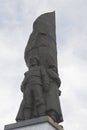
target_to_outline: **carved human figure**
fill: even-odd
[[[25,76],[21,86],[21,90],[23,93],[23,99],[20,106],[16,119],[16,121],[19,121],[29,119],[36,117],[39,117],[45,115],[52,117],[55,122],[59,123],[63,121],[63,119],[61,109],[59,96],[61,95],[61,91],[59,89],[61,83],[57,70],[57,51],[56,40],[55,21],[55,12],[51,12],[43,14],[37,18],[33,24],[33,30],[27,43],[27,45],[25,49],[24,56],[26,64],[29,70],[24,74]]]
[[[44,94],[46,94],[46,98],[45,96],[46,100],[46,107],[47,115],[48,115],[53,118],[54,121],[58,123],[62,122],[63,120],[62,114],[61,110],[59,97],[61,93],[61,91],[59,89],[61,82],[61,81],[58,74],[57,75],[57,70],[55,66],[56,65],[49,65],[48,69],[47,70],[48,75],[49,77],[50,83],[50,87],[48,92]]]
[[[43,91],[45,91],[49,85],[48,75],[47,74],[44,67],[40,66],[39,61],[37,57],[32,57],[31,59],[30,57],[29,64],[29,72],[28,70],[25,74],[25,77],[22,83],[21,88],[21,89],[23,93],[23,100],[20,107],[16,120],[17,121],[30,119],[34,117],[34,112],[36,113],[38,117],[40,116],[44,116],[46,111],[46,107],[43,94]]]

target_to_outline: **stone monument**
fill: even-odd
[[[21,90],[23,94],[23,99],[22,101],[17,115],[16,118],[17,123],[28,121],[40,118],[40,119],[45,117],[48,121],[50,117],[55,123],[59,123],[63,121],[63,118],[61,110],[60,101],[59,96],[61,95],[61,91],[59,90],[61,82],[60,77],[59,79],[57,60],[57,53],[56,40],[55,21],[55,12],[49,12],[51,13],[46,13],[38,17],[35,21],[33,25],[33,30],[28,41],[27,45],[25,49],[24,56],[26,64],[28,68],[28,71],[24,73],[24,78],[21,85]],[[5,127],[8,129],[9,130],[9,127]],[[58,130],[61,129],[63,128],[58,128]]]

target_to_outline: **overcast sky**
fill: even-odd
[[[62,94],[60,99],[61,101],[61,105],[63,113],[64,121],[62,124],[65,130],[86,130],[87,128],[87,72],[87,0],[0,0],[0,130],[3,130],[4,125],[14,123],[17,112],[22,99],[22,94],[20,90],[20,85],[23,79],[23,75],[27,68],[25,64],[24,57],[24,50],[28,40],[29,36],[32,31],[32,25],[35,19],[40,15],[44,13],[56,10],[56,31],[58,55],[58,62],[59,74],[62,82],[61,86]]]

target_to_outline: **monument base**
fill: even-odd
[[[42,117],[41,117],[29,120],[22,121],[12,124],[6,125],[4,130],[63,130],[63,128],[52,120],[49,116],[44,116]]]

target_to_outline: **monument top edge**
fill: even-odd
[[[16,128],[25,127],[37,124],[45,123],[49,123],[51,125],[57,129],[55,130],[64,130],[59,126],[61,125],[59,125],[52,120],[53,119],[48,116],[42,116],[44,117],[34,118],[35,119],[21,121],[16,123],[5,125],[5,129],[3,130],[11,130]]]

